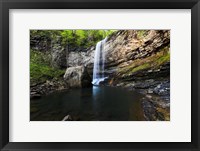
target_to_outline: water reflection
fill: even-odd
[[[92,89],[92,93],[94,100],[99,93],[100,91],[101,90],[99,86],[93,86]]]
[[[142,96],[136,92],[129,92],[123,89],[101,86],[94,86],[90,88],[78,89],[73,89],[69,91],[52,94],[41,98],[36,100],[31,100],[31,104],[30,108],[31,112],[30,116],[31,120],[40,121],[52,121],[56,120],[59,121],[63,119],[67,115],[72,116],[74,120],[89,121],[115,121],[138,120],[142,120],[139,114],[140,114],[141,109],[138,102]]]

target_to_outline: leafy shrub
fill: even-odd
[[[69,45],[76,47],[80,47],[87,48],[91,46],[96,45],[97,42],[103,39],[111,34],[117,30],[31,30],[30,32],[30,36],[39,36],[41,37],[45,36],[51,39],[53,39],[57,36],[61,36],[62,38],[62,45],[66,46]]]

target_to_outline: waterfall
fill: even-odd
[[[98,42],[96,46],[95,53],[94,61],[93,74],[93,79],[92,84],[95,85],[100,85],[98,84],[106,79],[104,78],[108,78],[106,77],[104,77],[104,73],[105,55],[104,46],[107,38],[106,38],[103,40]]]

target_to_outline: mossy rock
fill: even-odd
[[[158,52],[157,53],[145,58],[141,59],[134,60],[132,63],[124,67],[118,69],[117,74],[116,72],[116,77],[124,77],[132,75],[137,72],[145,70],[153,69],[157,69],[162,65],[170,61],[170,57],[169,46],[165,46],[167,47],[162,48],[162,50]]]
[[[38,52],[31,50],[30,68],[30,81],[31,85],[40,84],[38,83],[43,83],[47,80],[54,79],[52,78],[57,78],[63,76],[65,72],[65,70],[61,70],[56,68],[52,68],[48,62],[48,60],[44,53]]]
[[[138,39],[142,39],[144,37],[148,34],[147,32],[149,31],[146,30],[137,30],[137,37]]]

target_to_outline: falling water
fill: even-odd
[[[104,73],[105,55],[104,46],[106,41],[106,37],[104,40],[98,42],[96,46],[95,53],[94,61],[93,74],[93,79],[92,84],[95,85],[99,85],[100,82],[104,81],[106,77],[104,77]]]

